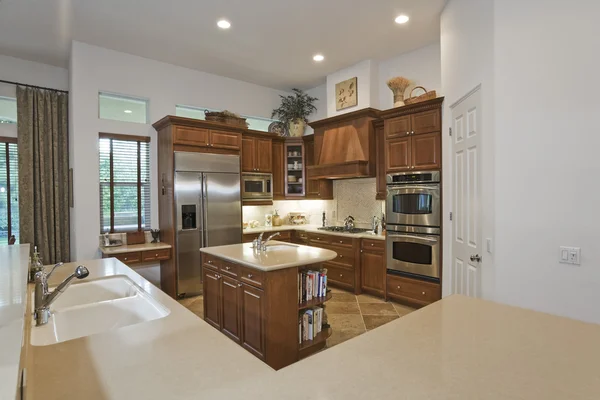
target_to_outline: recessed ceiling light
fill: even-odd
[[[132,112],[132,110],[127,109],[123,111],[125,112],[123,113],[131,114]]]
[[[324,56],[321,54],[317,54],[313,56],[313,60],[319,62],[323,61],[324,60]]]
[[[222,29],[228,29],[231,27],[231,23],[228,21],[224,19],[222,19],[217,22],[218,27]]]
[[[398,24],[403,24],[409,21],[409,17],[405,15],[400,15],[395,18],[395,22]]]

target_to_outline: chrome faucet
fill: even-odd
[[[269,241],[273,238],[280,235],[280,232],[276,232],[268,237],[263,243],[262,241],[262,245],[261,247],[262,251],[266,251],[267,250],[267,246],[266,246]]]
[[[88,269],[84,266],[78,266],[73,273],[57,286],[54,291],[50,292],[48,290],[48,279],[57,267],[63,265],[63,263],[57,263],[48,274],[43,271],[37,272],[35,276],[35,281],[34,314],[36,321],[36,326],[45,325],[48,321],[50,314],[50,306],[69,286],[74,278],[81,279],[86,278],[89,274]]]

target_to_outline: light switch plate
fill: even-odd
[[[581,251],[580,247],[572,247],[560,246],[559,261],[561,263],[576,265],[580,265],[581,263],[580,259]]]
[[[490,238],[486,238],[486,248],[487,252],[491,254],[493,253],[492,244],[492,239]]]

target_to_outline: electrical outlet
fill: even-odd
[[[491,238],[487,238],[486,241],[486,248],[487,252],[491,254],[493,253],[492,244],[492,240]]]
[[[560,246],[559,262],[562,263],[576,265],[580,265],[581,263],[580,259],[581,251],[580,247],[572,247]]]

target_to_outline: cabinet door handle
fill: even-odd
[[[340,274],[340,277],[343,277],[343,274]]]
[[[361,248],[360,252],[363,253],[363,250]]]
[[[414,135],[414,131],[411,131],[411,134]]]
[[[339,255],[339,258],[343,258],[343,255]]]
[[[126,257],[124,257],[124,260],[127,261],[129,259]]]
[[[426,292],[424,291],[423,290],[422,295],[426,295]]]
[[[238,287],[242,287],[242,284],[240,283],[239,282]]]
[[[158,257],[158,253],[157,254],[156,252],[155,257]]]
[[[398,291],[400,288],[400,286],[397,286]]]
[[[232,268],[228,266],[225,267],[226,270],[230,270]]]
[[[342,240],[338,241],[342,244],[343,244],[343,241]]]
[[[253,274],[248,274],[248,278],[250,279],[253,278]]]
[[[371,243],[371,247],[375,246],[373,245],[375,244]]]
[[[411,133],[407,131],[406,134],[407,135],[409,135]]]
[[[208,260],[208,264],[212,264],[212,260]]]

